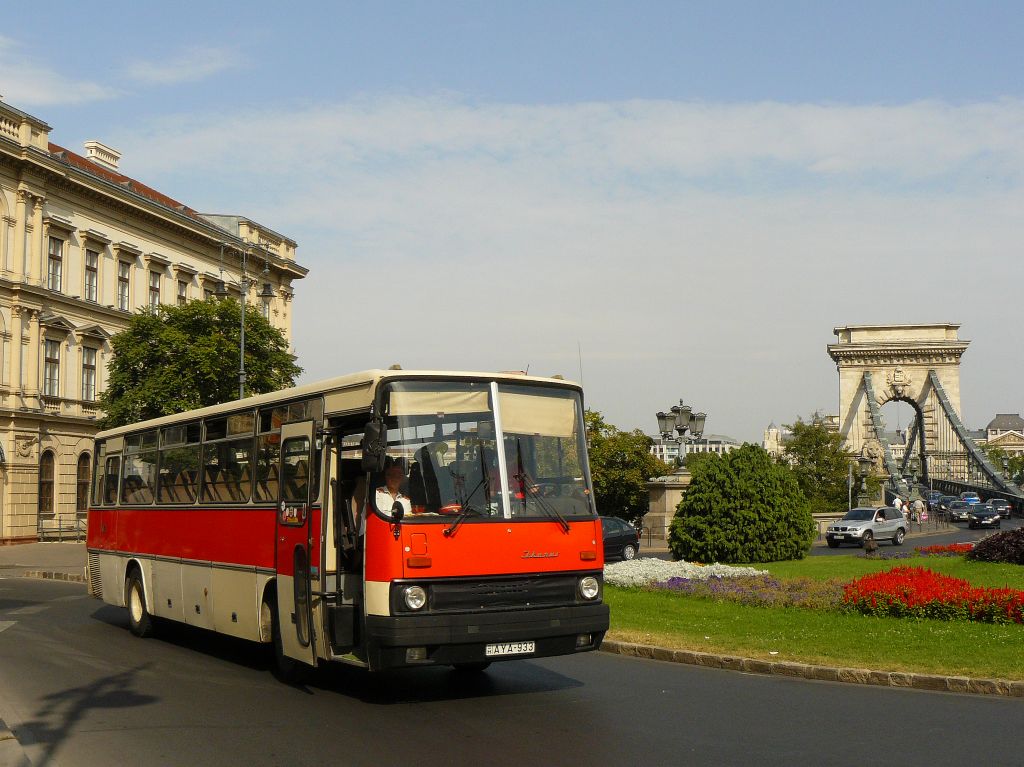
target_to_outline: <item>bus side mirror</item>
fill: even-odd
[[[404,507],[400,501],[395,501],[391,510],[391,514],[392,520],[396,523],[401,522],[404,517]]]
[[[361,467],[364,472],[378,473],[384,470],[386,451],[385,439],[386,433],[380,421],[372,421],[366,424],[361,444],[362,454]]]

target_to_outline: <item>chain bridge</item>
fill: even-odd
[[[889,476],[889,494],[896,492],[907,498],[910,461],[915,456],[920,459],[920,482],[951,494],[973,489],[989,497],[1004,497],[1019,507],[1024,501],[1024,493],[1007,479],[974,442],[961,421],[959,365],[969,342],[958,338],[959,324],[933,324],[929,325],[855,325],[833,328],[838,341],[826,348],[837,365],[840,379],[840,432],[852,454],[869,456],[875,464],[875,473]],[[891,401],[907,402],[915,411],[902,460],[898,463],[883,430],[881,407]]]

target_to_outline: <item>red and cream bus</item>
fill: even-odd
[[[374,370],[104,431],[96,435],[93,488],[88,527],[88,579],[90,594],[127,609],[131,631],[147,636],[162,618],[273,645],[283,672],[334,661],[375,669],[429,665],[479,669],[496,660],[560,655],[597,649],[608,627],[609,612],[602,600],[603,549],[587,465],[581,388],[562,379],[500,374]]]

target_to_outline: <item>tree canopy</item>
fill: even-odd
[[[785,444],[785,456],[790,463],[801,490],[808,500],[813,513],[842,513],[848,508],[848,481],[850,462],[853,456],[843,449],[842,438],[839,434],[828,429],[819,418],[813,415],[808,423],[800,418],[793,424],[786,427],[793,434]]]
[[[802,558],[813,543],[815,527],[806,499],[801,491],[793,471],[786,465],[774,462],[764,449],[756,445],[747,444],[724,455],[712,455],[695,463],[692,469],[692,479],[670,525],[669,544],[674,558],[703,563],[734,563],[775,561]]]
[[[627,433],[605,422],[600,412],[587,409],[585,417],[589,460],[598,514],[618,517],[632,521],[646,514],[649,508],[647,482],[652,477],[669,473],[673,469],[650,453],[653,440],[639,429]]]
[[[237,300],[227,299],[222,301],[206,300],[142,311],[132,317],[128,327],[111,339],[113,355],[108,368],[108,385],[99,400],[106,414],[102,427],[107,428],[234,400],[238,397],[238,383],[241,307]],[[246,395],[265,393],[290,386],[300,371],[283,334],[269,323],[251,304],[246,311],[245,345]]]

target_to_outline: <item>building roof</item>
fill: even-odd
[[[991,431],[995,430],[1002,431],[1007,431],[1012,430],[1020,432],[1024,432],[1024,419],[1016,412],[1011,414],[997,414],[993,420],[986,426],[986,431]]]

